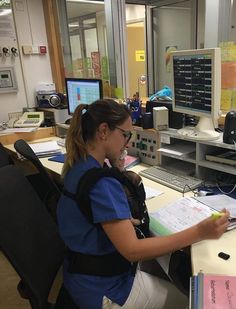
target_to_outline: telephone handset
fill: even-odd
[[[25,112],[19,119],[15,118],[11,118],[8,123],[8,127],[38,127],[43,123],[44,119],[44,112]]]
[[[10,118],[7,124],[8,129],[9,128],[13,128],[14,127],[14,123],[20,118],[15,117],[11,117],[13,118]]]

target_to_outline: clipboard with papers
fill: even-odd
[[[168,205],[163,207],[155,212],[149,214],[150,216],[150,229],[153,234],[156,235],[166,236],[183,230],[188,228],[196,224],[210,216],[214,213],[220,211],[224,208],[228,209],[230,213],[230,223],[228,229],[229,230],[236,228],[236,200],[226,195],[223,194],[219,195],[196,197],[184,197]]]

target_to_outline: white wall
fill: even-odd
[[[170,72],[167,68],[166,63],[166,48],[169,47],[176,46],[178,50],[191,49],[191,12],[189,8],[182,8],[162,7],[160,8],[154,9],[153,13],[154,33],[154,71],[157,74],[156,79],[155,91],[162,89],[164,85],[171,86],[171,76]]]
[[[218,33],[219,13],[219,1],[221,0],[206,0],[205,13],[205,42],[204,47],[206,48],[217,47],[218,45]]]
[[[16,40],[11,38],[6,39],[3,43],[2,39],[0,45],[5,44],[8,46],[14,46],[18,48],[19,53],[19,57],[0,57],[0,66],[13,65],[15,68],[18,87],[18,93],[12,93],[0,94],[0,122],[8,120],[8,112],[21,112],[23,107],[35,107],[35,88],[38,83],[45,83],[52,82],[52,76],[48,48],[42,2],[41,0],[11,0],[15,24]],[[47,55],[42,55],[35,54],[31,55],[23,55],[22,50],[22,45],[29,45],[34,46],[45,45],[47,48]]]

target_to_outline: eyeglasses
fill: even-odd
[[[117,129],[121,131],[122,133],[122,134],[126,140],[126,144],[129,142],[132,136],[132,132],[127,130],[127,131],[119,127],[114,127]]]

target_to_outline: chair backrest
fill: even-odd
[[[11,157],[7,152],[2,144],[0,142],[0,168],[2,167],[10,164],[14,164],[14,163]]]
[[[15,269],[24,283],[30,291],[30,302],[33,309],[43,309],[47,308],[47,299],[54,279],[62,263],[64,255],[64,244],[59,235],[57,226],[37,195],[35,191],[25,177],[21,172],[17,166],[11,165],[0,168],[0,245],[1,249]]]
[[[55,183],[51,178],[46,170],[42,164],[37,156],[29,145],[25,140],[21,139],[18,139],[14,144],[15,150],[24,157],[33,163],[33,164],[37,169],[41,175],[43,179],[43,180],[49,189],[53,191],[58,193],[58,195],[60,195],[60,191],[56,184]]]

